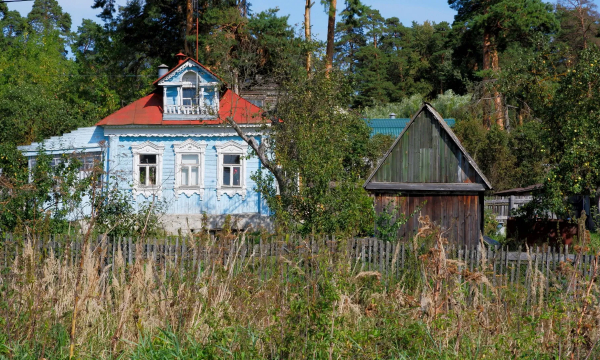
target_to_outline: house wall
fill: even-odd
[[[417,232],[419,226],[418,219],[420,215],[427,216],[445,231],[445,236],[451,244],[466,245],[478,244],[480,231],[483,227],[483,214],[482,209],[483,194],[443,194],[391,193],[373,193],[375,209],[378,214],[388,207],[398,206],[397,213],[409,215],[421,205],[422,209],[398,230],[398,236],[405,241],[411,240]]]
[[[108,143],[108,139],[104,134],[103,128],[98,126],[79,128],[71,132],[59,136],[55,136],[38,143],[34,143],[24,146],[19,146],[18,149],[27,157],[31,159],[29,165],[31,168],[32,164],[31,160],[37,157],[39,151],[43,149],[45,153],[57,156],[61,154],[66,154],[78,156],[84,153],[100,153],[104,159],[106,154]],[[81,200],[81,203],[78,209],[68,215],[67,219],[72,220],[76,220],[91,213],[91,200],[88,195],[84,195]],[[53,204],[47,202],[46,206],[52,206]],[[85,172],[81,176],[88,176]]]
[[[204,212],[209,216],[212,228],[217,228],[222,225],[223,215],[229,214],[237,216],[241,227],[250,222],[254,224],[264,222],[256,219],[269,215],[266,203],[259,193],[255,191],[255,184],[250,177],[260,166],[260,162],[255,156],[246,160],[244,175],[246,187],[246,197],[242,201],[242,196],[238,194],[232,196],[224,194],[217,200],[217,152],[215,145],[233,141],[246,145],[238,136],[219,136],[215,137],[197,136],[166,137],[154,136],[143,137],[125,136],[113,136],[111,140],[110,175],[119,177],[119,187],[124,190],[130,191],[133,183],[133,157],[132,146],[146,141],[165,146],[162,158],[162,198],[167,204],[165,225],[175,228],[180,227],[195,229],[201,228],[199,222]],[[205,154],[204,181],[204,194],[202,198],[197,194],[186,195],[182,194],[176,195],[174,188],[175,184],[175,159],[174,144],[182,143],[189,139],[208,143]],[[134,207],[138,208],[153,199],[138,193],[134,198]]]

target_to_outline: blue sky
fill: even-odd
[[[379,10],[384,17],[398,17],[405,25],[409,25],[414,21],[421,23],[426,20],[437,22],[445,21],[452,22],[455,12],[449,8],[447,0],[362,0],[365,4]],[[289,22],[299,28],[303,21],[305,0],[249,0],[252,4],[251,8],[253,12],[258,12],[272,8],[280,8],[279,15],[290,15]],[[64,10],[71,15],[73,22],[73,30],[76,30],[84,18],[100,21],[96,16],[98,11],[91,8],[94,0],[57,0]],[[311,17],[313,36],[324,41],[326,35],[327,25],[327,16],[319,0],[313,0],[315,4],[312,9]],[[8,3],[9,9],[18,11],[24,16],[31,10],[32,2]],[[343,8],[345,1],[338,0],[338,8]],[[117,0],[117,4],[126,5],[126,0]]]

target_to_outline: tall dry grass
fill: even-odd
[[[481,265],[471,272],[464,262],[446,258],[447,245],[444,233],[426,218],[422,216],[420,230],[413,240],[412,253],[400,281],[392,285],[384,275],[376,271],[362,271],[354,262],[325,253],[294,257],[281,255],[266,259],[270,275],[265,281],[259,270],[259,258],[246,257],[242,264],[238,257],[242,242],[234,243],[232,255],[225,264],[216,261],[204,264],[200,272],[183,267],[172,258],[163,264],[144,257],[139,245],[135,262],[130,266],[119,249],[112,264],[106,264],[106,246],[89,247],[83,250],[80,282],[77,287],[78,263],[72,263],[69,256],[42,255],[27,243],[9,268],[2,270],[0,278],[0,358],[68,358],[68,332],[73,316],[75,293],[80,300],[75,326],[74,358],[97,359],[126,358],[258,358],[281,359],[293,358],[356,359],[391,358],[598,358],[600,310],[598,305],[597,266],[585,278],[575,264],[564,263],[551,281],[538,271],[531,257],[523,269],[525,280],[523,287],[511,288],[501,279],[496,279],[483,251]]]

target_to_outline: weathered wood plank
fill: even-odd
[[[485,191],[484,185],[475,183],[396,183],[374,182],[366,183],[365,189],[370,190],[382,190],[387,191],[391,190],[398,191],[423,191],[456,192],[478,192]]]

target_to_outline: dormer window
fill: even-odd
[[[219,92],[220,82],[218,78],[194,61],[189,59],[171,72],[167,74],[159,81],[158,85],[163,87],[163,120],[202,120],[215,119],[219,110]]]

